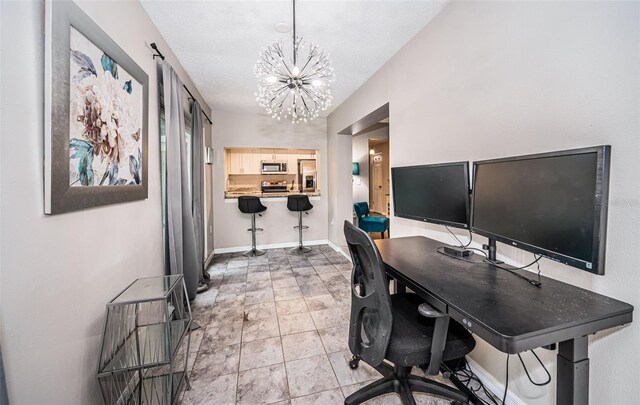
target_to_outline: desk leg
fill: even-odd
[[[576,405],[588,404],[589,400],[589,370],[588,347],[588,340],[587,335],[570,340],[564,341],[559,343],[557,359],[556,403],[559,405],[569,404]]]

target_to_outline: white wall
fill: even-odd
[[[543,274],[640,306],[640,273],[633,253],[640,238],[640,190],[637,179],[640,148],[640,2],[473,2],[451,3],[357,91],[328,117],[329,153],[336,171],[330,172],[330,218],[336,221],[329,231],[331,241],[342,245],[341,222],[351,216],[351,200],[341,195],[352,179],[343,172],[351,158],[351,137],[336,135],[340,131],[385,103],[390,102],[390,160],[392,166],[466,160],[475,160],[603,144],[612,144],[612,155],[606,276],[596,276],[546,260],[541,264]],[[640,324],[636,322],[590,337],[591,376],[590,397],[593,404],[622,404],[635,402],[640,395],[636,367],[640,362]],[[526,403],[546,404],[555,402],[555,385],[539,388],[528,383],[517,360],[512,359],[509,389]],[[505,355],[480,342],[472,357],[499,381],[503,383]],[[394,236],[426,235],[450,241],[441,228],[398,218],[391,218]],[[523,263],[531,260],[531,254],[498,245],[508,261]],[[555,373],[555,352],[539,350],[545,362]]]
[[[105,303],[137,277],[163,275],[159,159],[159,140],[156,70],[151,51],[145,43],[155,41],[193,93],[196,89],[138,2],[83,2],[79,5],[149,74],[149,196],[146,200],[51,216],[43,215],[43,137],[44,1],[27,1],[13,2],[1,1],[1,72],[0,175],[2,227],[0,233],[2,283],[0,287],[0,341],[5,362],[10,399],[12,404],[89,404],[101,402],[95,377]],[[202,101],[204,111],[211,111]]]
[[[314,208],[303,217],[304,225],[311,227],[303,232],[303,240],[314,241],[327,239],[327,212],[328,202],[326,190],[328,189],[327,176],[327,131],[325,119],[317,119],[310,123],[304,125],[275,120],[267,115],[234,113],[222,111],[214,111],[214,136],[213,143],[215,151],[214,174],[214,241],[216,250],[251,245],[251,234],[246,231],[250,226],[250,216],[239,211],[236,201],[224,203],[224,147],[258,147],[316,149],[320,150],[320,187],[321,195],[319,201],[312,201]],[[298,232],[291,228],[297,224],[297,213],[289,212],[286,207],[286,201],[274,201],[264,197],[261,202],[269,208],[261,217],[257,217],[257,226],[265,229],[257,235],[257,245],[267,245],[294,242],[298,241]]]
[[[352,162],[359,162],[360,175],[353,177],[353,203],[360,201],[364,201],[369,202],[369,139],[389,139],[389,127],[385,127],[361,133],[352,137]]]

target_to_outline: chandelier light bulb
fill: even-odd
[[[269,76],[264,79],[269,83],[276,83],[277,81],[277,77],[273,76]]]
[[[298,76],[300,73],[300,69],[296,66],[294,66],[292,70],[292,72],[294,76]]]

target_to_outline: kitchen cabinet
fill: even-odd
[[[242,174],[243,168],[242,149],[227,149],[228,169],[228,174]]]
[[[299,156],[299,151],[297,150],[290,150],[289,149],[287,158],[288,168],[288,173],[291,174],[297,174],[298,168],[297,169],[297,164]]]
[[[244,174],[261,174],[261,158],[260,149],[254,148],[249,149],[247,148],[243,148],[243,152]]]
[[[228,168],[228,174],[260,174],[260,153],[259,149],[251,148],[234,148],[227,150]]]
[[[316,159],[316,151],[314,150],[300,150],[298,151],[299,159]]]
[[[262,148],[264,149],[260,149],[261,160],[270,161],[287,161],[289,155],[287,149],[266,149]]]

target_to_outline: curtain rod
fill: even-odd
[[[156,52],[153,56],[153,58],[159,57],[163,60],[166,60],[165,59],[164,55],[160,52],[156,44],[151,42],[150,47]],[[187,87],[183,83],[183,88],[186,90],[192,100],[196,101],[195,97],[193,95]],[[201,111],[202,113],[205,117],[211,126],[213,123],[206,113],[202,110]]]

